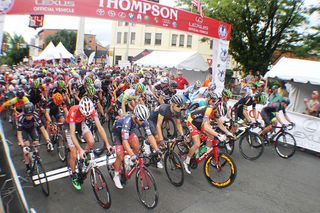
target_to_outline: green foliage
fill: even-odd
[[[76,45],[77,33],[72,31],[60,30],[62,31],[59,31],[55,34],[46,38],[45,43],[46,46],[52,41],[55,46],[59,44],[60,41],[70,53],[74,53],[76,48]]]
[[[29,51],[27,47],[27,45],[22,35],[13,34],[15,35],[11,36],[7,33],[4,33],[3,44],[3,55],[0,59],[0,63],[3,64],[12,65],[17,64],[22,61],[25,56],[28,56]]]
[[[205,14],[210,17],[230,23],[232,26],[232,32],[230,44],[229,54],[247,70],[253,69],[254,70],[266,71],[271,62],[272,56],[276,49],[280,49],[284,46],[299,41],[299,34],[296,29],[307,21],[304,16],[303,0],[214,0],[203,0]],[[187,0],[181,0],[184,2]]]
[[[229,69],[226,70],[225,79],[225,87],[229,87],[227,86],[229,85],[233,75],[233,70]]]

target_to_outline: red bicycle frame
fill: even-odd
[[[144,176],[140,176],[143,175],[145,176],[146,181],[148,186],[150,185],[150,181],[149,180],[148,175],[144,175],[144,172],[143,171],[144,163],[143,158],[141,158],[139,157],[136,164],[135,165],[132,169],[128,172],[125,171],[125,176],[127,180],[131,178],[131,177],[137,169],[138,168],[140,172],[140,175],[139,177],[141,181],[143,177]],[[144,181],[142,181],[142,186],[144,189]]]
[[[218,165],[219,155],[219,149],[217,145],[218,144],[218,140],[212,140],[213,143],[211,148],[205,153],[198,158],[196,159],[196,163],[199,164],[205,159],[212,153],[213,153],[215,162],[216,162],[216,165]]]

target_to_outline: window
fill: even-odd
[[[119,60],[120,62],[122,60],[122,56],[116,56],[115,58],[115,62],[118,66]]]
[[[155,36],[155,45],[161,45],[162,35],[161,33],[156,33]]]
[[[124,44],[127,44],[128,33],[126,32],[124,32],[124,36],[123,41]]]
[[[131,39],[130,43],[133,44],[135,44],[135,39],[136,33],[135,32],[131,32]]]
[[[121,32],[117,32],[117,44],[121,44]]]
[[[184,35],[180,35],[179,43],[179,47],[184,47],[184,42],[185,36]]]
[[[118,21],[118,26],[123,26],[123,22],[122,21]]]
[[[188,35],[187,38],[187,48],[191,48],[192,46],[192,35]]]
[[[213,40],[210,40],[210,49],[213,49]]]
[[[151,33],[145,33],[145,45],[151,45]]]
[[[172,34],[172,37],[171,46],[176,46],[177,44],[177,37],[179,37],[175,34]]]

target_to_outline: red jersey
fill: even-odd
[[[67,115],[66,120],[67,123],[80,123],[86,119],[86,117],[82,115],[79,109],[79,105],[75,105],[71,107]],[[91,116],[93,119],[96,115],[96,111],[94,110],[91,115]]]
[[[175,80],[177,82],[178,86],[177,88],[180,89],[184,89],[184,85],[187,85],[188,87],[189,84],[187,80],[183,77],[176,77]]]

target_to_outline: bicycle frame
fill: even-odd
[[[217,163],[219,159],[218,158],[219,153],[219,149],[217,145],[218,143],[218,141],[216,140],[212,140],[213,144],[213,146],[208,150],[207,151],[207,152],[203,154],[198,158],[196,159],[196,163],[199,164],[211,154],[213,153],[214,155],[215,162]]]

